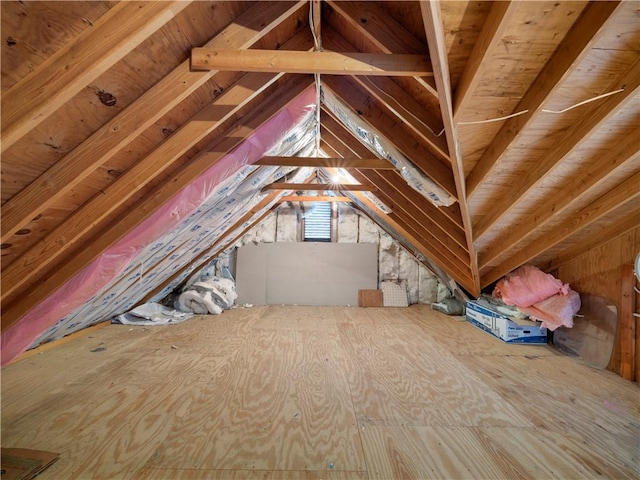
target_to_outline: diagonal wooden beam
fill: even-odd
[[[494,225],[530,191],[538,185],[552,169],[579,148],[590,136],[594,132],[603,126],[607,120],[613,116],[619,108],[629,101],[634,101],[636,94],[640,89],[640,59],[637,59],[627,70],[624,74],[611,85],[609,91],[615,91],[623,87],[623,91],[601,100],[594,106],[588,109],[582,117],[567,130],[563,134],[562,138],[555,142],[552,148],[545,152],[536,164],[509,189],[509,202],[498,202],[493,208],[480,218],[474,228],[476,232],[476,238],[480,238]]]
[[[121,2],[116,4],[95,22],[91,28],[86,29],[65,45],[37,67],[32,72],[2,95],[2,132],[0,145],[3,153],[82,89],[130,52],[162,26],[189,5],[190,1],[168,1],[164,2]]]
[[[123,204],[150,181],[157,177],[177,159],[215,129],[245,110],[245,106],[254,100],[277,80],[278,76],[271,74],[247,74],[185,123],[181,128],[149,154],[134,165],[110,185],[79,208],[63,223],[58,226],[3,270],[2,281],[2,299],[6,298],[21,287],[31,277],[41,273],[76,244],[94,227]]]
[[[274,182],[263,187],[261,191],[278,190],[311,191],[375,191],[376,189],[372,185],[364,184],[329,184],[307,183],[294,183]]]
[[[477,254],[475,247],[472,229],[471,217],[468,210],[463,163],[460,151],[456,127],[453,118],[452,96],[445,40],[439,2],[434,1],[421,1],[420,6],[431,58],[440,104],[441,111],[452,165],[458,201],[460,208],[470,259],[469,267],[474,286],[469,292],[476,296],[480,294],[480,283]]]
[[[381,52],[391,54],[405,52],[417,54],[425,54],[425,45],[415,37],[401,24],[393,18],[382,8],[374,2],[348,2],[328,0],[325,2],[347,22],[348,27],[356,30]],[[436,97],[437,95],[434,79],[430,77],[416,77],[416,81]]]
[[[1,242],[5,242],[9,237],[66,194],[119,151],[213,76],[215,71],[197,73],[189,71],[189,62],[185,61],[71,152],[57,162],[39,177],[3,205]],[[248,48],[276,27],[291,14],[306,4],[304,0],[294,2],[265,2],[254,6],[235,19],[229,26],[206,45],[213,47]]]
[[[473,283],[468,274],[453,267],[450,261],[445,255],[444,257],[435,249],[414,233],[412,229],[412,222],[407,222],[393,214],[387,214],[380,212],[374,204],[361,193],[357,192],[351,193],[364,205],[369,209],[368,213],[373,220],[372,213],[380,217],[392,229],[405,238],[410,245],[425,256],[449,275],[460,285],[470,291]]]
[[[220,250],[220,246],[223,245],[230,235],[233,235],[233,240],[226,243],[232,243],[241,237],[252,228],[265,218],[268,214],[272,213],[271,208],[255,219],[252,218],[259,212],[270,204],[276,201],[279,194],[275,192],[266,196],[245,213],[242,217],[224,232],[208,248],[204,248],[196,257],[179,269],[169,278],[156,287],[144,297],[140,303],[146,303],[165,288],[176,278],[180,276],[193,265],[197,265],[195,269],[199,268],[203,262],[205,257],[214,258]],[[240,233],[236,234],[237,230],[241,228],[247,221],[251,221],[250,225],[242,229]],[[218,250],[212,256],[208,256],[209,252]]]
[[[329,168],[333,167],[349,169],[350,168],[366,169],[389,170],[395,170],[394,166],[386,160],[378,158],[345,158],[307,157],[288,157],[266,156],[252,164],[258,166],[276,166],[299,167],[312,167]]]
[[[563,264],[574,259],[579,256],[602,245],[610,240],[626,233],[638,227],[640,223],[640,211],[634,210],[602,229],[598,230],[571,247],[562,251],[544,264],[542,269],[545,271],[550,271],[554,270]]]
[[[362,150],[367,151],[365,146],[351,133],[329,112],[322,111],[327,114],[322,116],[322,123],[326,130],[322,130],[322,138],[327,138],[332,148],[337,150],[341,154],[347,156],[355,154],[360,155]],[[463,230],[461,216],[460,208],[458,203],[455,203],[450,206],[445,208],[438,208],[438,210],[452,222],[457,225]],[[406,179],[402,178],[402,182],[407,185]],[[425,206],[424,208],[430,208]]]
[[[508,23],[510,15],[516,8],[518,2],[506,1],[495,1],[491,3],[491,8],[487,18],[484,23],[481,31],[470,55],[457,85],[453,102],[453,117],[455,122],[458,119],[460,112],[463,108],[465,102],[474,91],[487,66],[494,47],[499,43]]]
[[[519,251],[516,255],[511,256],[505,261],[484,274],[482,279],[483,287],[502,277],[502,276],[523,264],[595,222],[622,205],[637,201],[640,196],[640,172],[638,172],[590,204],[573,214],[568,222],[564,222],[552,231],[546,234]]]
[[[432,153],[426,143],[408,131],[403,128],[399,128],[396,122],[379,105],[376,101],[362,91],[354,81],[347,77],[332,76],[323,78],[323,85],[366,122],[382,136],[388,140],[393,139],[394,146],[420,170],[451,195],[457,198],[457,194],[454,180],[448,160],[443,161]]]
[[[605,29],[609,20],[620,5],[619,1],[608,1],[606,2],[590,2],[538,75],[534,82],[515,108],[514,112],[527,111],[526,113],[507,120],[467,177],[467,193],[470,198],[481,183],[493,170],[495,166],[511,146],[515,144],[527,125],[539,114],[548,98],[560,87],[562,83],[584,59]]]
[[[448,151],[445,137],[439,134],[442,129],[442,121],[439,114],[435,115],[430,109],[417,102],[413,96],[391,78],[362,76],[358,76],[353,79],[375,99],[417,134],[421,136],[441,157],[448,160]],[[327,48],[337,51],[350,51],[356,49],[343,36],[330,27],[325,27],[326,37],[324,44]]]
[[[464,271],[468,269],[468,251],[446,233],[421,210],[394,188],[385,183],[384,179],[377,172],[371,171],[358,172],[368,181],[374,184],[378,189],[376,196],[392,209],[393,213],[401,216],[406,213],[405,221],[414,222],[412,226],[416,232],[438,251],[452,264]],[[458,266],[456,260],[460,262]]]
[[[37,305],[80,271],[94,259],[168,201],[172,197],[197,178],[217,161],[242,142],[247,136],[300,94],[309,86],[309,78],[297,77],[280,88],[249,115],[245,116],[219,140],[209,153],[198,156],[173,176],[160,185],[135,207],[95,236],[87,247],[80,250],[68,262],[64,262],[27,292],[12,301],[2,305],[2,330],[6,329],[21,318],[24,314]]]
[[[515,245],[555,216],[559,215],[574,202],[578,200],[585,194],[600,184],[617,168],[626,163],[637,162],[640,158],[638,150],[638,138],[636,133],[632,133],[623,140],[615,143],[611,149],[585,169],[581,169],[564,187],[546,200],[543,204],[536,207],[535,214],[531,216],[501,237],[499,241],[489,247],[485,252],[481,252],[479,258],[480,269],[483,268],[504,252],[507,246]]]
[[[416,54],[390,54],[350,52],[315,51],[309,52],[274,50],[221,50],[209,48],[193,48],[191,52],[191,68],[194,72],[203,70],[286,73],[343,75],[411,76],[432,76],[427,56]]]

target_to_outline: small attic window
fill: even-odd
[[[304,217],[304,241],[315,242],[331,242],[332,210],[330,202],[319,202],[314,204],[314,206],[310,212]]]

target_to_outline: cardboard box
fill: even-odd
[[[358,305],[361,307],[383,307],[383,294],[382,290],[358,290]]]
[[[536,322],[511,318],[484,305],[481,305],[473,301],[467,301],[466,310],[466,318],[468,322],[501,339],[507,343],[547,344],[547,329],[541,326]]]

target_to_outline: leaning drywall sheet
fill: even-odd
[[[25,349],[46,340],[60,337],[96,322],[128,310],[143,298],[145,294],[173,275],[190,259],[202,251],[206,239],[209,243],[234,223],[235,219],[260,200],[259,187],[274,174],[274,169],[265,169],[264,174],[252,175],[248,186],[245,182],[255,168],[249,166],[266,154],[281,155],[298,151],[312,141],[315,121],[315,88],[309,88],[286,108],[275,115],[238,147],[215,164],[199,178],[180,192],[53,294],[30,311],[8,330],[2,333],[2,364],[8,362]],[[211,197],[216,197],[212,209],[202,208]],[[247,189],[237,196],[230,195],[242,185]],[[184,255],[184,251],[190,251],[193,255]]]

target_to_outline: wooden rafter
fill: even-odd
[[[391,214],[381,213],[401,227],[415,247],[423,252],[428,252],[429,258],[437,259],[437,263],[454,278],[461,281],[465,288],[469,288],[469,283],[470,274],[468,270],[468,254],[446,236],[439,237],[433,233],[437,229],[427,216],[412,203],[386,184],[384,180],[371,170],[355,171],[352,176],[361,182],[370,182],[378,187],[377,197],[391,209]],[[346,143],[337,142],[336,137],[325,137],[325,141],[331,145],[334,141],[340,149],[342,144],[348,149],[350,145],[357,150],[359,143],[350,134],[348,139],[342,138]],[[357,198],[365,198],[359,194]],[[354,150],[349,150],[352,155]],[[422,202],[428,202],[424,198]],[[369,204],[373,205],[368,199]],[[356,195],[355,191],[352,195]]]
[[[445,271],[461,285],[465,288],[470,289],[472,282],[465,270],[459,271],[458,268],[453,268],[447,256],[441,254],[431,245],[415,233],[412,222],[408,222],[394,213],[386,214],[378,210],[375,204],[358,192],[352,194],[357,197],[359,201],[372,211],[377,213],[392,229],[396,231],[410,243],[413,247],[424,255]]]
[[[583,116],[566,131],[543,156],[527,174],[522,177],[509,190],[509,202],[497,204],[479,220],[474,227],[476,238],[480,238],[529,192],[557,165],[573,152],[610,118],[614,115],[618,108],[628,101],[632,101],[640,88],[640,59],[637,59],[627,70],[624,74],[611,85],[609,91],[613,91],[623,88],[621,92],[601,100],[595,105],[587,110]]]
[[[367,2],[361,3],[327,0],[328,4],[348,23],[349,27],[353,28],[366,37],[369,42],[377,47],[380,52],[392,54],[394,53],[407,52],[415,54],[424,54],[426,49],[424,45],[409,32],[406,28],[391,17],[378,5],[374,2]],[[430,77],[415,77],[416,81],[435,96],[437,96],[434,78]]]
[[[455,122],[458,119],[460,112],[464,107],[465,100],[473,93],[489,62],[488,61],[492,53],[494,47],[499,43],[508,23],[509,15],[516,7],[517,2],[507,1],[495,1],[491,3],[491,9],[475,44],[457,85],[453,102],[453,117]]]
[[[341,154],[348,155],[352,152],[360,155],[368,151],[365,146],[358,141],[356,137],[349,132],[344,125],[334,118],[330,112],[326,112],[322,120],[324,128],[330,130],[329,134],[323,130],[323,136],[328,135],[330,139],[336,140],[330,142],[333,149],[337,149]],[[431,207],[442,215],[455,224],[463,231],[460,209],[457,203],[445,208],[438,208],[432,205],[420,194],[421,208],[427,212],[433,211]],[[400,181],[405,187],[409,188],[406,180],[396,175],[390,177],[392,182],[398,186],[396,179]]]
[[[96,225],[122,205],[147,183],[157,177],[183,154],[214,130],[236,115],[268,88],[273,86],[279,75],[250,73],[244,76],[219,96],[210,104],[197,113],[169,138],[132,167],[101,192],[75,211],[67,221],[61,224],[4,269],[2,279],[2,298],[4,299],[23,286],[28,277],[27,273],[33,274],[42,272],[74,245]]]
[[[119,114],[104,125],[90,137],[3,205],[2,230],[1,242],[5,242],[14,233],[65,195],[124,147],[208,80],[215,72],[196,73],[189,70],[189,62],[185,61],[137,99]],[[303,0],[294,3],[280,2],[268,2],[252,7],[240,16],[220,35],[213,38],[207,45],[213,47],[247,48],[254,44],[291,14],[307,3]]]
[[[467,206],[465,180],[463,164],[460,152],[456,128],[453,118],[453,111],[452,96],[442,21],[439,2],[431,1],[421,1],[420,6],[431,58],[445,131],[448,145],[454,180],[470,257],[469,264],[473,286],[470,293],[477,296],[480,292],[480,282],[477,255],[474,242],[471,219]]]
[[[377,131],[387,139],[393,139],[394,146],[425,174],[452,196],[457,198],[457,194],[454,180],[449,162],[445,163],[431,152],[427,144],[408,131],[398,126],[389,115],[381,107],[378,103],[364,93],[353,80],[346,77],[334,77],[326,77],[323,82],[324,87],[328,89],[346,105],[350,106],[365,121],[371,126],[373,131]]]
[[[438,153],[441,157],[448,160],[448,152],[445,138],[439,134],[442,129],[442,122],[439,114],[435,115],[431,110],[420,104],[400,85],[390,78],[380,77],[357,76],[352,78],[361,88],[383,105],[400,121],[404,123],[432,147],[433,151]],[[326,38],[324,43],[327,48],[334,50],[351,50],[356,48],[348,43],[346,39],[332,28],[326,27]]]
[[[333,167],[349,169],[351,168],[366,169],[389,170],[394,170],[395,168],[391,163],[386,160],[378,158],[342,158],[338,157],[334,158],[318,157],[292,157],[266,156],[254,163],[253,165],[260,166],[276,166],[299,167],[318,167],[329,168]]]
[[[500,242],[493,244],[485,251],[479,254],[479,264],[481,269],[487,265],[505,251],[505,246],[515,245],[551,219],[559,215],[575,201],[599,185],[618,167],[626,163],[637,162],[640,158],[638,150],[638,140],[636,134],[630,134],[622,141],[618,142],[595,162],[587,168],[576,173],[575,177],[563,188],[536,207],[535,214],[520,224],[518,228],[513,229],[502,236]]]
[[[307,79],[297,76],[281,87],[276,93],[271,95],[256,109],[249,115],[242,118],[233,128],[221,133],[221,139],[207,153],[196,157],[178,173],[156,188],[138,205],[121,218],[104,229],[93,239],[90,249],[81,249],[69,262],[65,262],[28,292],[10,303],[3,301],[2,330],[6,329],[18,320],[28,311],[47,297],[104,251],[118,240],[183,188],[194,180],[221,158],[243,141],[248,135],[265,122],[302,92],[310,84]]]
[[[604,228],[600,229],[586,237],[576,244],[554,256],[551,260],[547,261],[543,266],[545,271],[550,271],[554,270],[563,264],[611,240],[632,230],[638,226],[640,217],[640,211],[632,211]]]
[[[461,273],[468,272],[468,253],[454,241],[444,234],[438,235],[440,229],[407,199],[392,189],[379,188],[376,196],[393,211],[389,215],[406,225],[405,228],[413,232],[414,236],[421,239],[422,243],[429,246],[439,257],[442,262],[451,264],[448,268]],[[371,171],[360,172],[366,180],[373,183],[382,180],[378,177],[374,177],[375,172]],[[381,183],[380,187],[385,186]]]
[[[483,275],[483,285],[487,285],[498,279],[507,273],[568,238],[624,204],[637,201],[640,196],[640,172],[631,176],[626,180],[590,204],[576,212],[572,216],[572,221],[564,223],[522,249],[516,254],[511,256],[504,262]]]
[[[430,76],[428,57],[417,54],[379,54],[355,52],[304,51],[264,50],[220,50],[202,47],[191,49],[191,67],[193,71],[210,70],[256,72],[280,72],[304,74],[353,75],[410,76]]]
[[[437,207],[425,200],[423,196],[408,185],[398,172],[375,172],[381,180],[385,182],[383,185],[388,185],[422,211],[429,219],[433,221],[434,225],[446,235],[450,237],[464,249],[467,250],[466,240],[460,217],[455,220],[446,215],[447,209]]]
[[[199,252],[197,256],[179,269],[169,278],[163,282],[146,295],[141,303],[146,303],[170,284],[174,279],[179,277],[194,265],[196,270],[205,260],[205,258],[214,258],[216,254],[220,249],[221,245],[225,245],[225,240],[227,240],[231,235],[234,239],[226,243],[232,243],[241,237],[257,224],[265,218],[272,210],[268,210],[254,219],[256,214],[278,199],[278,192],[273,192],[257,203],[243,215],[234,224],[221,234],[219,238],[215,240],[213,244]],[[245,228],[241,227],[247,222],[251,223]],[[239,234],[236,232],[242,228]],[[211,255],[207,255],[213,252],[215,252]]]
[[[504,124],[473,169],[467,177],[467,193],[470,198],[481,183],[491,172],[510,147],[515,144],[527,125],[539,114],[548,98],[560,87],[562,83],[589,52],[598,39],[600,33],[618,7],[621,2],[613,1],[591,2],[586,7],[582,15],[567,34],[514,110],[516,112],[526,111],[526,113],[506,120]]]
[[[27,76],[2,95],[2,133],[0,145],[3,153],[16,142],[39,124],[82,89],[130,52],[188,5],[189,1],[169,1],[137,3],[127,2],[117,3],[95,22],[91,28],[86,29],[36,68]]]

